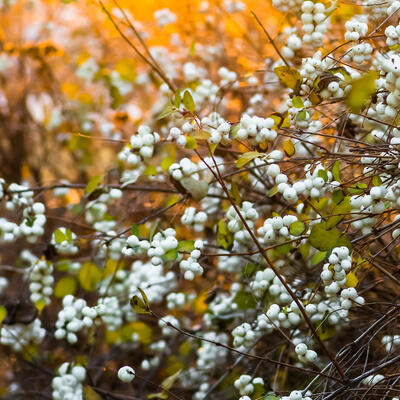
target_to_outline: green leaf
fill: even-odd
[[[170,261],[175,261],[177,259],[178,255],[178,250],[176,249],[169,249],[162,257],[162,259],[167,262]]]
[[[307,114],[306,110],[301,110],[301,111],[297,113],[296,117],[296,121],[304,121],[306,118]]]
[[[375,175],[372,180],[372,184],[375,186],[381,186],[382,184],[382,180],[379,175]]]
[[[277,254],[285,255],[289,254],[289,253],[293,248],[293,247],[291,243],[288,243],[284,244],[274,248],[275,252],[279,253]]]
[[[223,219],[220,219],[217,225],[217,245],[222,247],[225,249],[227,249],[232,245],[233,241],[233,237],[232,233],[228,232],[227,225]]]
[[[335,161],[332,167],[332,172],[331,170],[334,180],[338,182],[341,182],[340,175],[340,163],[337,159],[337,161]]]
[[[67,242],[71,244],[72,242],[72,231],[70,229],[66,228],[65,229],[65,235],[67,239]]]
[[[322,169],[318,170],[318,177],[321,177],[326,182],[327,182],[329,178],[328,177],[327,171],[325,169]]]
[[[57,282],[57,283],[54,290],[54,296],[58,298],[62,298],[69,294],[74,294],[77,286],[77,283],[75,278],[70,276],[66,276],[62,278]]]
[[[277,185],[275,185],[269,190],[268,197],[272,197],[278,193],[278,190]]]
[[[67,240],[67,238],[65,234],[61,229],[57,229],[54,233],[54,237],[55,241],[57,244],[61,244],[63,242]]]
[[[242,276],[245,278],[249,278],[253,276],[256,271],[258,267],[255,263],[248,263],[244,268],[242,272]]]
[[[111,107],[114,109],[118,108],[123,103],[124,99],[119,90],[116,86],[111,86],[110,89],[110,94],[113,101],[112,102]]]
[[[130,230],[131,235],[134,235],[138,237],[138,239],[140,235],[139,234],[139,229],[137,224],[133,224],[131,227],[131,232]]]
[[[239,291],[235,296],[233,300],[233,303],[237,304],[238,309],[241,310],[255,309],[257,306],[257,304],[252,294],[245,291]]]
[[[367,184],[366,184],[362,182],[358,182],[354,184],[348,190],[349,194],[353,195],[364,194],[367,187]]]
[[[190,149],[196,149],[198,146],[196,141],[193,137],[189,136],[186,137],[187,141],[185,147],[185,148]]]
[[[182,179],[181,178],[180,183],[187,192],[196,200],[200,200],[205,197],[208,193],[209,185],[206,181],[199,181],[191,177],[186,177]]]
[[[300,74],[296,69],[285,66],[275,67],[274,70],[275,74],[277,75],[281,83],[287,87],[293,90],[300,89],[300,86],[302,79]]]
[[[290,225],[289,230],[290,234],[294,236],[301,236],[306,230],[306,225],[304,222],[300,221],[295,221]]]
[[[350,201],[350,197],[346,197],[339,203],[334,205],[334,206],[331,211],[332,216],[328,218],[326,225],[327,229],[330,229],[335,226],[341,221],[345,218],[345,217],[351,210]]]
[[[348,93],[345,102],[352,112],[358,113],[366,106],[372,95],[376,91],[375,82],[379,75],[378,71],[369,71],[363,75],[359,78],[351,81],[351,88]]]
[[[192,113],[195,111],[195,104],[193,99],[192,96],[188,90],[187,89],[184,93],[182,102],[186,109],[187,110]]]
[[[332,199],[335,204],[337,204],[341,202],[344,197],[344,195],[343,191],[339,189],[340,190],[337,190],[333,191],[332,195]]]
[[[326,251],[320,251],[316,253],[315,253],[312,258],[311,265],[314,266],[318,264],[323,261],[326,257],[327,253]]]
[[[335,247],[339,240],[342,234],[337,228],[327,229],[325,221],[312,226],[310,235],[309,240],[311,245],[317,249],[321,251],[327,251]]]
[[[178,110],[181,104],[181,93],[180,89],[177,89],[175,93],[173,104]]]
[[[131,298],[130,303],[131,306],[134,310],[135,311],[140,314],[150,314],[150,308],[149,303],[147,297],[142,289],[138,288],[142,296],[142,300],[139,296],[135,295]]]
[[[296,108],[304,108],[304,104],[302,98],[300,96],[296,96],[292,98],[292,105]]]
[[[154,235],[158,225],[158,221],[155,221],[151,226],[149,233],[149,241],[151,241]]]
[[[165,118],[170,115],[174,112],[174,108],[170,101],[168,101],[164,106],[159,114],[157,115],[156,120],[160,120]]]
[[[290,157],[294,155],[295,153],[295,148],[293,143],[290,139],[286,141],[285,141],[283,145],[284,152],[285,152],[288,157]]]
[[[92,292],[96,290],[98,284],[102,278],[102,273],[100,269],[94,263],[90,262],[85,262],[79,271],[78,275],[78,279],[80,284],[83,289],[89,292]]]
[[[88,196],[94,192],[98,187],[102,181],[103,179],[103,175],[96,175],[91,178],[85,188],[85,192]]]
[[[237,168],[241,168],[242,167],[249,162],[256,158],[260,157],[261,155],[262,154],[256,151],[251,151],[241,154],[240,156],[235,162]]]
[[[183,241],[179,241],[177,250],[181,252],[190,252],[195,249],[193,240],[181,240]]]

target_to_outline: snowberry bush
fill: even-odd
[[[10,399],[94,400],[99,399],[214,399],[265,400],[398,399],[400,388],[400,326],[399,322],[400,258],[400,1],[350,3],[335,1],[273,0],[271,4],[254,5],[252,1],[180,2],[178,7],[152,9],[150,5],[121,1],[0,1],[1,40],[0,53],[0,292],[1,398]],[[16,33],[14,24],[21,14],[21,26]],[[138,16],[149,6],[149,15]]]

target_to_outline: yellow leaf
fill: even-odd
[[[294,155],[295,153],[295,148],[293,143],[290,139],[286,141],[285,140],[283,147],[284,150],[287,156],[290,157]]]
[[[165,390],[169,390],[172,386],[175,381],[181,372],[182,371],[181,369],[177,371],[177,372],[163,380],[161,384],[162,388]]]
[[[369,71],[361,76],[360,78],[356,79],[351,82],[351,87],[346,98],[346,104],[350,109],[353,112],[357,113],[361,111],[367,103],[376,89],[375,86],[375,82],[379,75],[377,71]]]
[[[78,277],[79,282],[82,288],[87,291],[91,292],[95,290],[99,282],[102,278],[102,272],[94,263],[90,262],[85,262],[82,266],[79,272]]]
[[[131,298],[130,303],[131,306],[137,313],[142,314],[148,314],[150,313],[150,309],[149,304],[147,297],[143,291],[142,289],[138,288],[143,298],[143,300],[138,297],[140,296],[135,295]]]
[[[93,389],[89,386],[87,385],[83,387],[83,400],[102,400],[102,397]]]
[[[55,287],[54,292],[55,297],[60,298],[62,298],[69,294],[74,294],[77,284],[75,278],[68,276],[61,278],[57,283]]]
[[[149,345],[152,341],[153,332],[151,327],[145,323],[140,321],[135,321],[130,324],[133,333],[136,333],[139,337],[139,342],[145,345]]]
[[[252,160],[261,156],[261,153],[259,153],[256,151],[250,151],[252,152],[247,152],[243,154],[237,159],[235,163],[237,168],[241,168],[242,167],[246,164]]]
[[[355,288],[358,284],[358,279],[354,273],[353,272],[349,272],[346,276],[346,285],[347,287],[351,287]]]
[[[4,306],[0,306],[0,325],[4,319],[5,319],[7,315],[7,311],[5,307]]]

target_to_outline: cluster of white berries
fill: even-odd
[[[208,217],[206,213],[203,211],[197,211],[195,207],[187,207],[184,212],[184,213],[181,218],[181,220],[182,224],[187,225],[192,227],[195,232],[199,232],[203,231],[204,228],[204,224],[206,223]]]
[[[301,321],[300,311],[296,303],[294,301],[289,305],[291,306],[281,307],[277,304],[271,304],[267,310],[266,315],[271,322],[277,327],[289,328],[289,327],[298,325]],[[285,289],[283,286],[281,288]]]
[[[169,137],[168,135],[167,140],[172,140],[172,139],[176,140],[177,145],[183,147],[186,145],[187,141],[187,139],[183,132],[178,128],[176,127],[172,127],[169,132]]]
[[[177,249],[178,245],[178,241],[175,236],[176,236],[176,231],[172,228],[168,228],[162,232],[156,233],[153,238],[147,251],[147,255],[151,258],[151,263],[156,266],[163,263],[162,257],[167,253],[172,250]]]
[[[378,374],[374,374],[367,377],[362,380],[362,384],[370,386],[374,386],[378,384],[380,382],[385,379],[384,375]]]
[[[167,344],[165,340],[160,340],[150,344],[150,352],[155,355],[153,355],[153,357],[146,359],[143,360],[141,364],[141,368],[146,371],[150,370],[159,366],[161,359],[161,358],[167,347]]]
[[[9,197],[6,203],[6,209],[10,211],[14,210],[19,207],[25,207],[32,204],[32,200],[34,192],[30,190],[28,184],[22,183],[24,184],[11,183],[8,188]]]
[[[394,335],[387,335],[383,336],[382,340],[382,344],[385,345],[385,349],[388,353],[400,347],[400,335],[398,334]]]
[[[391,25],[387,26],[385,30],[385,36],[387,37],[386,42],[387,45],[391,47],[392,46],[399,45],[400,43],[400,24],[396,26]]]
[[[38,202],[29,207],[24,208],[23,215],[24,218],[19,227],[20,231],[22,235],[26,236],[28,242],[32,243],[36,242],[38,238],[44,234],[44,226],[47,220],[44,214],[45,211],[45,207],[43,203]]]
[[[295,57],[295,53],[296,51],[301,49],[302,45],[302,40],[296,35],[298,34],[292,33],[288,38],[285,46],[283,47],[282,52],[283,56],[289,59],[291,59]]]
[[[138,236],[134,235],[130,235],[126,240],[125,246],[121,249],[122,254],[126,256],[131,257],[135,255],[141,254],[145,251],[147,251],[150,247],[150,243],[146,240],[140,240]]]
[[[227,143],[231,140],[229,135],[231,129],[231,125],[221,117],[218,113],[214,112],[207,117],[202,118],[201,122],[205,132],[210,132],[210,136],[207,140],[210,144]]]
[[[163,8],[163,9],[156,10],[154,13],[154,18],[156,19],[159,26],[162,27],[166,26],[166,25],[175,23],[177,19],[176,15],[167,8]]]
[[[358,65],[361,65],[366,61],[370,60],[373,52],[373,47],[368,43],[360,43],[350,49],[349,50],[343,58],[345,62],[353,62]],[[337,96],[335,97],[341,97],[339,96],[335,95]]]
[[[383,200],[386,194],[386,189],[382,186],[370,188],[370,194],[352,196],[350,199],[350,203],[352,210],[352,215],[355,220],[351,224],[352,228],[357,230],[361,230],[361,234],[366,234],[371,232],[371,228],[377,221],[376,217],[368,216],[368,214],[372,214],[379,213],[385,210],[385,204]]]
[[[360,39],[362,37],[366,36],[368,30],[367,17],[366,19],[364,15],[357,15],[347,21],[346,21],[345,25],[346,31],[344,35],[344,39],[347,41],[356,41]]]
[[[308,396],[306,396],[304,397],[301,391],[294,390],[296,391],[292,391],[289,396],[284,396],[280,399],[283,400],[312,400],[312,398]]]
[[[320,47],[324,38],[324,34],[326,33],[328,26],[329,19],[326,14],[327,11],[324,4],[319,2],[315,3],[311,1],[307,0],[303,2],[301,7],[302,13],[301,17],[303,24],[303,32],[304,30],[303,42],[310,45],[314,48]]]
[[[243,11],[246,7],[246,5],[240,1],[236,0],[224,0],[224,2],[223,3],[225,8],[228,13],[234,13]]]
[[[195,249],[191,251],[190,255],[188,258],[181,260],[179,265],[180,269],[184,272],[184,279],[191,281],[197,276],[201,276],[204,271],[203,267],[199,264],[198,260],[201,256],[201,252],[200,250],[203,246],[203,242],[200,240],[196,240],[195,243]],[[196,246],[197,241],[197,248]]]
[[[234,234],[234,239],[237,244],[241,244],[246,245],[252,242],[251,236],[244,226],[244,225],[241,219],[233,206],[230,206],[226,213],[226,215],[229,220],[227,224],[228,230]],[[241,206],[239,211],[246,221],[246,222],[250,229],[254,227],[259,215],[257,211],[253,206],[253,203],[246,201],[244,201]]]
[[[175,336],[175,335],[179,332],[168,324],[170,324],[176,328],[180,328],[180,323],[178,319],[171,315],[167,315],[165,316],[159,320],[158,324],[161,329],[163,335],[169,337]]]
[[[283,217],[276,216],[274,217],[266,219],[262,227],[258,228],[257,233],[262,239],[263,243],[268,244],[272,244],[284,242],[296,238],[290,234],[289,228],[292,223],[298,220],[295,215],[286,215]]]
[[[16,223],[9,221],[8,220],[4,218],[0,218],[0,241],[5,243],[9,243],[14,241],[16,237],[18,237],[20,233],[19,228],[19,227]]]
[[[234,347],[240,350],[244,350],[254,344],[255,340],[259,338],[259,332],[254,330],[250,324],[245,322],[232,330],[233,342]]]
[[[62,299],[63,309],[58,314],[58,318],[56,322],[56,330],[54,334],[56,339],[60,340],[65,338],[71,345],[77,343],[78,339],[77,333],[86,327],[92,327],[94,320],[97,316],[97,312],[95,308],[87,307],[87,302],[83,299],[77,299],[72,295],[67,295]]]
[[[222,87],[234,82],[237,80],[237,76],[236,72],[228,70],[226,67],[220,67],[218,70],[218,75],[221,77],[220,86],[223,86]]]
[[[250,142],[254,142],[255,144],[262,143],[266,141],[274,141],[277,136],[277,132],[273,128],[275,123],[272,118],[263,118],[255,116],[250,116],[244,113],[241,117],[236,134],[236,137],[240,139],[250,139]]]
[[[188,158],[182,158],[179,163],[173,163],[169,168],[169,172],[173,178],[174,179],[180,181],[182,178],[191,176],[194,179],[199,180],[200,176],[199,177],[198,171],[199,169],[197,164],[193,162]]]
[[[42,260],[37,260],[27,271],[27,276],[30,281],[29,288],[31,293],[30,298],[33,303],[37,303],[43,301],[46,306],[51,302],[51,296],[53,293],[53,286],[54,282],[53,271],[53,266],[50,261]]]
[[[25,347],[31,343],[36,344],[40,344],[43,340],[46,334],[46,330],[41,327],[41,322],[37,317],[34,321],[29,324],[15,323],[17,324],[8,325],[2,324],[0,331],[0,344],[11,346],[13,351],[20,352]]]
[[[236,379],[234,383],[234,387],[238,390],[241,396],[249,396],[253,393],[255,389],[254,385],[260,385],[264,386],[264,381],[261,377],[257,377],[253,378],[249,375],[243,374],[245,375],[241,375],[238,379]]]
[[[123,311],[120,306],[118,298],[114,296],[107,296],[109,297],[100,298],[98,301],[97,307],[85,309],[86,313],[82,312],[83,315],[87,314],[90,311],[93,317],[99,315],[109,330],[114,331],[121,327],[123,322]]]
[[[228,353],[227,349],[221,346],[216,346],[211,343],[206,341],[202,341],[200,346],[197,350],[197,366],[200,370],[207,369],[213,369],[224,364]],[[228,343],[228,335],[224,333],[208,332],[202,335],[204,339],[210,340],[227,345]]]
[[[183,309],[187,301],[187,297],[185,293],[181,292],[177,293],[173,292],[168,294],[166,298],[167,304],[167,308],[171,310],[174,309]]]
[[[304,343],[302,342],[298,344],[297,344],[295,348],[295,351],[300,361],[305,362],[310,362],[312,363],[316,361],[318,357],[317,353],[313,350],[307,348],[309,347]]]
[[[59,368],[58,373],[59,375],[53,378],[52,383],[52,400],[75,400],[83,398],[83,388],[82,384],[86,377],[86,369],[82,366],[78,365],[72,366],[68,362],[64,362]]]
[[[70,230],[64,227],[60,227],[57,235],[54,231],[52,235],[51,243],[55,248],[58,253],[65,256],[73,255],[77,253],[79,249],[74,243],[77,238],[76,234]]]
[[[138,131],[136,135],[132,135],[130,139],[130,143],[132,150],[139,153],[144,159],[152,157],[154,150],[154,146],[160,139],[160,135],[157,133],[152,131],[150,127],[146,125],[141,125],[138,127]]]

